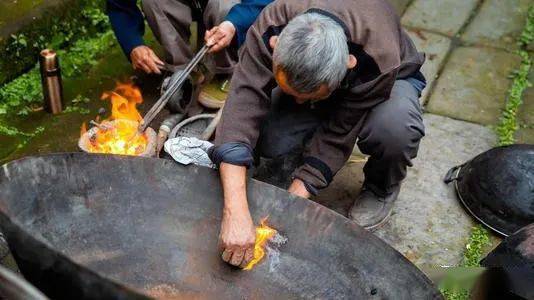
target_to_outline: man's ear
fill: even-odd
[[[348,60],[347,67],[348,69],[352,69],[356,67],[357,63],[357,60],[355,56],[351,54],[349,54],[349,58]]]
[[[274,50],[277,44],[278,40],[278,36],[272,36],[269,40],[269,44],[272,50]]]

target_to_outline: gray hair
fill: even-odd
[[[290,21],[279,36],[273,55],[273,61],[275,65],[283,70],[291,87],[295,90],[302,93],[310,93],[316,91],[321,85],[326,84],[331,91],[335,90],[341,83],[347,72],[347,64],[349,53],[346,36],[342,27],[331,18],[317,13],[304,13]]]

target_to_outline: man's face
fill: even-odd
[[[298,104],[303,104],[309,101],[317,101],[326,99],[330,96],[331,92],[326,84],[321,85],[316,91],[309,93],[301,93],[293,89],[288,83],[287,77],[285,73],[282,69],[275,66],[274,69],[275,78],[282,91],[287,94],[293,96]]]

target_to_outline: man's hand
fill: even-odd
[[[254,225],[249,211],[246,192],[246,168],[224,163],[219,166],[223,190],[224,204],[223,216],[219,240],[222,252],[222,259],[230,264],[243,268],[253,259],[256,234]]]
[[[134,69],[139,69],[149,74],[153,73],[157,74],[161,74],[160,67],[164,66],[164,62],[159,59],[152,49],[146,46],[142,45],[135,48],[131,51],[130,56]]]
[[[234,211],[234,212],[225,209],[221,226],[220,239],[220,245],[223,250],[222,255],[222,259],[226,262],[237,267],[244,268],[254,258],[254,248],[256,236],[255,229],[252,219],[248,210],[242,211]]]
[[[303,182],[299,179],[294,179],[292,183],[288,189],[288,192],[297,196],[299,196],[305,198],[309,198],[312,196],[311,195],[307,190]]]
[[[212,53],[217,52],[222,50],[230,45],[236,33],[236,28],[230,21],[225,21],[219,25],[214,27],[205,33],[205,41],[207,45],[211,47],[209,52]]]

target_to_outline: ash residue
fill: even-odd
[[[267,259],[269,262],[269,272],[273,272],[277,270],[276,269],[280,262],[280,252],[279,248],[286,243],[287,243],[288,239],[282,235],[278,233],[276,233],[276,235],[270,239],[268,244],[266,248],[267,255]]]

